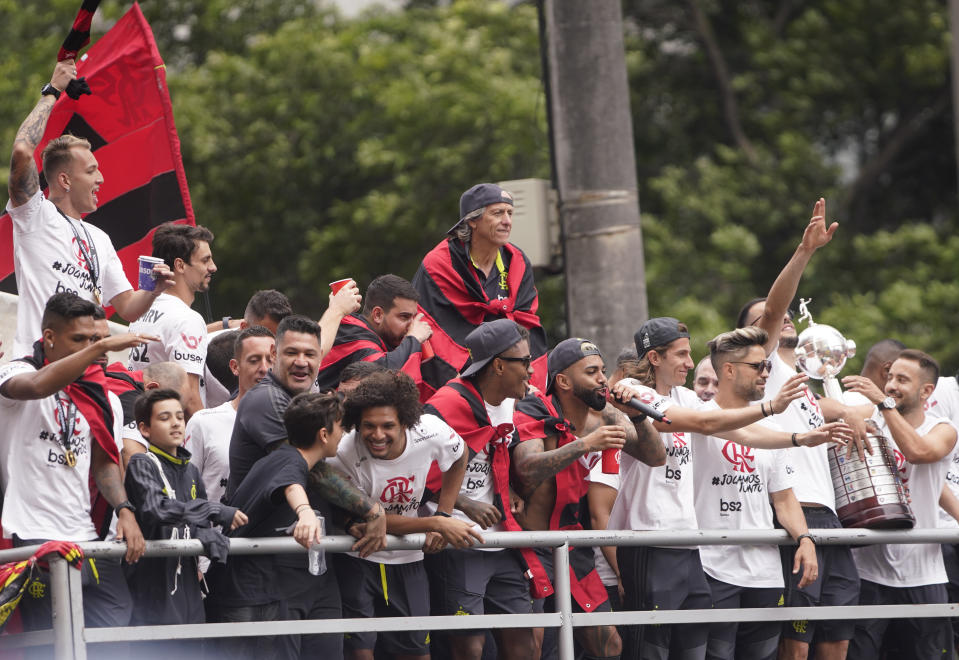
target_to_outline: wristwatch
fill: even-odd
[[[126,500],[116,505],[115,509],[118,513],[122,509],[128,509],[135,514],[136,510],[132,503]]]
[[[56,89],[51,83],[47,83],[41,90],[41,96],[47,95],[51,95],[55,97],[55,99],[60,99],[61,91]]]
[[[886,397],[883,401],[878,404],[879,408],[886,410],[891,410],[896,408],[896,404],[895,400],[891,397]]]

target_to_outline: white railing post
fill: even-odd
[[[54,657],[58,660],[86,660],[86,651],[83,633],[82,584],[79,570],[71,570],[66,560],[55,554],[46,557],[49,563],[52,606],[52,620],[54,639]]]
[[[572,611],[570,587],[569,544],[566,542],[554,548],[554,601],[556,605],[556,610],[561,614],[561,623],[558,634],[558,644],[559,660],[574,660],[575,656],[573,638]]]

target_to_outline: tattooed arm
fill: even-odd
[[[621,425],[626,431],[626,439],[623,450],[631,456],[644,463],[653,467],[664,465],[666,460],[665,447],[659,434],[648,419],[644,418],[639,422],[634,423],[626,414],[616,408],[612,404],[608,404],[602,414],[603,424],[610,425]]]
[[[362,518],[366,521],[356,526],[361,529],[361,536],[352,549],[365,557],[383,548],[386,542],[386,519],[383,508],[375,501],[359,490],[329,464],[321,461],[315,465],[311,472],[310,483],[324,499],[354,515]]]
[[[536,438],[528,439],[520,443],[513,449],[512,460],[519,483],[513,486],[519,486],[521,496],[526,497],[531,493],[544,481],[556,475],[579,458],[592,451],[598,451],[609,448],[617,449],[623,448],[627,437],[627,429],[618,425],[602,425],[583,437],[556,449],[544,452],[544,440]]]
[[[91,459],[91,468],[97,488],[109,504],[114,507],[128,500],[123,484],[119,465],[112,460],[95,439],[91,439],[92,454]],[[133,512],[126,507],[117,511],[117,524],[116,539],[127,543],[126,559],[128,563],[134,563],[142,556],[145,549],[144,539]]]
[[[16,207],[25,204],[39,190],[39,178],[33,154],[41,140],[56,99],[49,95],[43,95],[20,127],[15,137],[11,161],[11,170],[8,185],[11,206]],[[77,77],[74,60],[65,60],[56,65],[51,81],[52,85],[60,91],[64,90],[71,79]]]

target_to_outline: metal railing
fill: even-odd
[[[373,631],[421,630],[436,631],[540,627],[559,627],[559,659],[570,660],[574,657],[573,628],[600,625],[669,624],[756,621],[898,618],[935,618],[959,616],[958,604],[894,605],[760,608],[756,609],[666,610],[572,613],[569,578],[569,546],[630,546],[789,545],[794,543],[784,530],[603,531],[502,532],[484,534],[485,546],[507,548],[554,547],[556,613],[307,620],[88,628],[84,625],[80,571],[72,570],[60,556],[50,556],[53,630],[0,636],[0,653],[11,648],[53,644],[56,660],[86,660],[87,643]],[[819,545],[867,545],[883,543],[959,543],[959,529],[921,529],[897,531],[833,529],[810,530]],[[256,555],[305,552],[292,538],[231,539],[230,555]],[[195,556],[203,554],[199,540],[173,541],[148,541],[145,557]],[[120,557],[126,552],[124,543],[89,542],[79,544],[88,557]],[[388,536],[387,549],[419,549],[425,541],[425,534],[412,534],[402,537]],[[320,545],[328,552],[347,552],[356,539],[346,536],[324,537]],[[0,551],[0,563],[26,559],[36,551],[37,545]]]

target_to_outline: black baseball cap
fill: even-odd
[[[446,233],[452,235],[469,214],[477,210],[496,203],[507,203],[514,206],[513,196],[507,191],[494,183],[480,183],[472,187],[462,194],[460,201],[460,219]]]
[[[690,338],[688,331],[680,330],[678,319],[671,317],[659,317],[647,320],[634,335],[634,340],[638,358],[642,358],[649,350],[666,345],[680,338]]]
[[[603,356],[597,346],[591,341],[581,338],[569,338],[557,344],[548,356],[548,377],[546,389],[547,394],[551,393],[556,375],[585,357],[593,355]]]
[[[470,353],[471,363],[462,373],[460,377],[466,377],[474,374],[494,358],[522,340],[517,324],[509,319],[499,319],[483,323],[469,333],[463,343]]]

